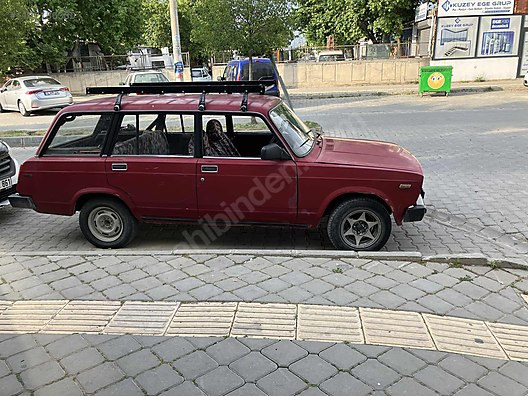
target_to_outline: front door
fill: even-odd
[[[274,134],[262,118],[245,114],[224,116],[220,115],[204,117],[205,133],[207,137],[203,142],[209,145],[204,157],[198,160],[196,174],[199,217],[206,222],[215,222],[235,224],[254,223],[295,224],[297,215],[297,166],[293,160],[261,160],[260,155],[261,147],[273,140]]]
[[[138,215],[144,220],[160,221],[167,220],[196,220],[197,215],[196,194],[196,160],[188,152],[188,140],[192,134],[193,117],[189,115],[181,115],[161,114],[153,114],[127,114],[122,119],[119,132],[111,154],[106,161],[106,171],[109,184],[123,194],[126,194],[135,207]],[[185,131],[185,125],[190,129]]]

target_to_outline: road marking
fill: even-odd
[[[257,338],[284,339],[380,345],[424,349],[509,360],[528,361],[528,326],[513,325],[406,311],[299,304],[254,303],[234,302],[201,302],[197,303],[117,301],[79,301],[56,300],[52,301],[0,301],[0,333],[54,333],[73,334],[77,333],[131,335],[244,337]]]

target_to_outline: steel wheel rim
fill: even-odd
[[[382,232],[382,221],[379,215],[373,211],[366,209],[359,209],[349,213],[343,220],[341,223],[340,228],[341,235],[345,243],[353,249],[366,249],[372,246],[381,238]]]
[[[118,212],[108,207],[98,207],[91,211],[88,217],[88,226],[91,233],[99,240],[103,242],[114,242],[120,238],[123,233],[123,222],[121,217]]]

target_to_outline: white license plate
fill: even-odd
[[[12,185],[11,179],[9,178],[1,180],[0,181],[0,190],[4,190],[10,188]]]
[[[45,91],[44,94],[46,96],[53,96],[60,95],[60,92],[58,91]]]

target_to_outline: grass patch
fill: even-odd
[[[46,130],[12,130],[8,131],[1,131],[0,134],[0,138],[3,137],[16,137],[37,136],[43,136],[46,132]]]
[[[335,273],[339,273],[339,274],[343,273],[343,269],[338,267],[331,270],[333,271],[331,272]]]

